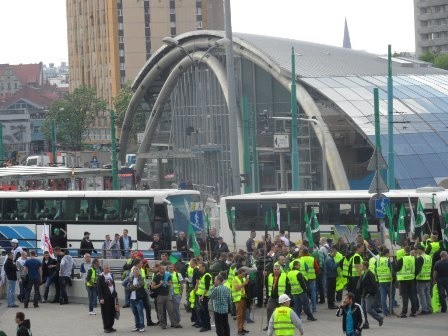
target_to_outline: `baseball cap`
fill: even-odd
[[[279,296],[278,302],[281,304],[287,302],[291,300],[289,296],[287,294],[283,294]]]
[[[19,243],[17,239],[16,240],[15,238],[11,240],[11,243],[15,243],[18,244]]]

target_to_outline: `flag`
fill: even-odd
[[[206,214],[205,220],[207,227],[207,232],[209,232],[211,225],[210,220],[208,214]]]
[[[179,261],[176,256],[175,257],[172,253],[169,257],[169,259],[168,259],[171,264],[175,264]]]
[[[270,227],[273,231],[276,228],[275,221],[274,213],[272,208],[270,208]]]
[[[386,215],[388,219],[388,223],[389,237],[391,244],[394,244],[395,239],[395,235],[393,221],[393,214],[391,209],[391,205],[387,205],[386,208]]]
[[[197,241],[195,231],[193,226],[191,222],[188,228],[188,234],[187,232],[188,237],[188,240],[190,248],[190,251],[192,251],[195,257],[201,254],[201,250]]]
[[[417,211],[417,216],[415,225],[416,229],[419,228],[420,228],[425,224],[427,220],[425,215],[423,206],[419,198],[418,202]]]
[[[410,238],[412,238],[414,236],[415,232],[416,222],[414,214],[413,207],[409,196],[408,199],[410,210]]]
[[[365,240],[370,240],[370,234],[368,228],[368,223],[366,211],[366,207],[364,203],[361,203],[360,205],[360,209],[359,209],[361,217],[362,236],[362,238]]]
[[[312,208],[311,216],[310,221],[311,219],[311,229],[313,237],[313,242],[319,242],[320,240],[320,227],[317,216],[314,210],[314,208]]]
[[[400,209],[397,227],[397,232],[396,241],[400,244],[398,245],[402,245],[404,240],[406,239],[406,235],[405,220],[406,214],[404,204],[402,204]]]
[[[44,222],[43,229],[43,230],[41,238],[41,248],[43,252],[47,251],[49,252],[51,257],[54,258],[54,253],[49,236],[49,228],[47,224],[45,223]]]
[[[306,227],[306,237],[309,243],[309,247],[313,248],[314,247],[314,243],[313,238],[311,227],[311,222],[306,211],[305,210],[305,215],[304,219]]]
[[[277,214],[276,212],[277,218],[277,223],[278,229],[280,232],[281,228],[281,224],[280,221],[281,223],[280,210],[280,206],[278,202],[277,204]]]

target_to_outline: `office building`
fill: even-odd
[[[416,51],[416,55],[417,57],[426,52],[435,52],[448,53],[448,0],[414,0],[415,39]]]
[[[169,36],[174,36],[189,31],[201,29],[224,29],[223,0],[78,0],[67,0],[67,28],[68,38],[70,91],[84,84],[95,88],[99,97],[103,97],[111,108],[113,99],[118,93],[122,85],[128,81],[132,82],[149,57],[162,45],[162,38]],[[104,110],[103,115],[98,116],[89,136],[92,142],[101,142],[105,140],[110,140],[109,121],[108,112]]]

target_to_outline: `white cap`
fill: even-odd
[[[280,295],[280,296],[278,300],[278,303],[281,304],[287,302],[291,300],[289,296],[287,294],[284,294]]]
[[[11,240],[11,243],[15,243],[18,244],[19,243],[17,239],[16,240],[15,238]]]

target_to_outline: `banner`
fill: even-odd
[[[54,258],[54,254],[53,247],[52,247],[49,235],[49,228],[47,224],[45,223],[44,222],[43,229],[41,240],[41,248],[43,252],[47,251],[49,252],[51,257]]]

